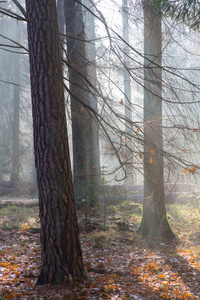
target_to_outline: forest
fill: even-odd
[[[199,145],[200,123],[199,46],[200,2],[195,0],[56,0],[2,0],[0,4],[0,113],[0,300],[61,299],[200,299],[200,187],[200,160]]]

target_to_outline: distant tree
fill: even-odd
[[[64,33],[65,26],[65,22],[64,5],[64,0],[57,0],[57,7],[58,23],[58,27],[59,35],[61,43],[61,48],[60,46],[61,53],[62,58],[63,56],[63,43],[65,38]]]
[[[94,9],[93,5],[90,0],[83,0],[84,7],[83,12],[83,17],[85,36],[86,42],[85,44],[86,48],[85,48],[87,63],[87,72],[88,80],[91,86],[88,86],[89,92],[89,103],[94,112],[98,112],[96,92],[97,88],[97,74],[96,57],[97,59],[96,52],[96,47],[95,40],[96,42],[95,22]],[[92,115],[93,117],[91,121],[92,125],[92,138],[90,147],[91,163],[90,161],[91,169],[90,167],[91,173],[91,183],[90,181],[91,189],[91,196],[96,197],[95,192],[101,184],[101,174],[100,161],[99,128],[99,124],[97,124],[94,113]]]
[[[129,7],[128,6],[128,2],[127,0],[123,0],[122,3],[122,33],[123,39],[126,43],[124,46],[123,50],[124,68],[124,94],[125,116],[125,131],[128,135],[131,133],[132,129],[133,128],[129,125],[132,121],[132,117],[131,96],[131,75],[129,70],[130,66],[130,62],[131,60],[129,56],[129,30],[128,11]],[[134,184],[133,167],[133,161],[132,156],[133,149],[132,140],[128,138],[127,145],[128,143],[129,152],[127,148],[126,153],[127,159],[127,163],[125,166],[126,173],[126,177],[124,183],[128,185],[130,185]]]
[[[93,104],[91,103],[88,73],[88,63],[86,55],[86,38],[83,20],[83,11],[81,1],[77,4],[75,0],[64,0],[65,8],[66,29],[67,45],[67,62],[69,74],[69,84],[71,103],[72,133],[73,149],[73,167],[74,187],[77,204],[79,206],[81,205],[81,201],[86,198],[90,201],[94,201],[98,187],[97,182],[98,184],[97,176],[100,171],[99,158],[97,160],[97,155],[99,155],[99,150],[94,147],[98,145],[95,142],[98,137],[98,132],[94,125],[94,117],[89,109]]]
[[[13,104],[13,110],[12,131],[12,154],[11,171],[11,175],[10,179],[13,186],[19,181],[19,176],[20,154],[20,143],[19,139],[20,131],[20,88],[21,90],[20,83],[21,85],[20,76],[20,72],[21,66],[20,55],[15,54],[14,59],[14,79],[16,83],[14,87]],[[16,39],[20,44],[21,42],[21,35],[19,27],[16,31]]]
[[[166,214],[164,186],[163,163],[163,149],[162,126],[162,81],[161,42],[162,38],[161,27],[161,20],[157,17],[152,5],[152,1],[144,0],[143,2],[144,20],[144,190],[143,213],[141,224],[138,231],[143,235],[148,236],[149,240],[155,237],[160,239],[173,238],[174,234],[168,222]]]
[[[12,12],[14,16],[18,9],[13,1],[9,1],[2,4],[6,11],[10,13],[11,17],[2,14],[0,22],[1,22],[0,46],[1,58],[1,75],[0,81],[2,78],[1,87],[1,102],[0,100],[1,120],[0,149],[2,177],[3,181],[8,181],[10,179],[9,186],[17,187],[16,183],[23,179],[26,181],[29,179],[30,169],[30,156],[32,141],[32,136],[31,131],[32,126],[29,126],[31,118],[29,97],[26,96],[30,93],[30,86],[28,62],[28,50],[25,46],[27,42],[26,29],[26,24],[15,20],[12,16]],[[20,20],[22,17],[18,16]],[[13,191],[16,192],[15,188]]]
[[[26,0],[27,15],[28,23],[28,36],[32,101],[34,140],[34,146],[37,177],[37,181],[39,192],[39,202],[41,226],[42,262],[40,274],[36,284],[41,284],[67,282],[71,283],[74,279],[79,280],[84,277],[84,269],[80,244],[76,214],[68,145],[67,131],[65,111],[64,90],[60,56],[59,37],[57,25],[56,0]]]

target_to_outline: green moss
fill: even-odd
[[[150,242],[153,240],[157,240],[155,239],[162,241],[174,238],[175,236],[175,234],[171,228],[171,227],[169,224],[167,217],[162,221],[162,219],[160,220],[154,217],[146,216],[146,218],[143,214],[142,220],[140,226],[137,231],[140,234],[144,237],[147,237],[147,241]]]

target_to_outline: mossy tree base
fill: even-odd
[[[166,215],[159,215],[158,212],[146,211],[148,210],[144,209],[141,223],[137,231],[137,233],[141,234],[143,237],[147,237],[148,241],[152,241],[154,239],[162,241],[171,239],[175,238],[175,234],[171,228]]]
[[[147,0],[143,0],[144,30],[144,194],[143,215],[141,224],[138,231],[143,236],[147,236],[149,240],[157,239],[164,240],[171,238],[175,236],[168,222],[166,214],[164,187],[163,153],[162,114],[162,56],[161,58],[162,48],[161,43],[162,37],[161,19],[157,17],[152,1]]]

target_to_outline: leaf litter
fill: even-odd
[[[199,213],[192,212],[195,218],[189,220],[185,214],[184,223],[179,220],[176,226],[174,209],[171,205],[170,217],[173,221],[173,228],[179,232],[179,239],[171,242],[165,242],[155,243],[153,247],[148,245],[145,239],[140,238],[132,229],[122,232],[111,230],[106,233],[99,228],[89,233],[83,232],[80,235],[82,245],[84,261],[88,279],[80,283],[76,282],[71,286],[58,285],[34,286],[40,270],[40,227],[37,207],[25,208],[12,206],[0,209],[0,299],[26,300],[31,299],[75,299],[139,299],[200,299],[200,258],[199,235],[195,236],[194,232],[198,231],[197,226],[200,220]],[[186,211],[176,208],[181,214],[188,213]]]

